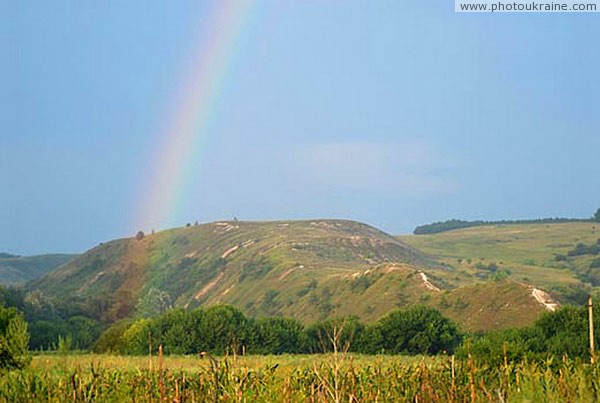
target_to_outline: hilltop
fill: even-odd
[[[21,256],[4,253],[0,253],[0,284],[9,285],[21,285],[31,280],[36,279],[64,264],[65,264],[77,256],[72,254],[48,254],[29,256]]]
[[[202,305],[232,304],[251,316],[290,316],[307,323],[338,316],[353,315],[365,321],[376,320],[393,309],[418,304],[433,306],[462,324],[466,330],[481,330],[529,324],[548,308],[535,298],[531,284],[517,278],[498,281],[480,278],[465,270],[451,265],[447,257],[440,256],[425,238],[397,238],[365,224],[343,220],[308,220],[303,221],[252,222],[228,221],[183,227],[137,237],[115,240],[101,244],[44,277],[29,284],[29,289],[71,306],[84,307],[106,323],[132,316],[157,314],[172,306],[192,308]]]

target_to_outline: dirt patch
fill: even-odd
[[[531,292],[533,297],[549,311],[554,312],[559,306],[548,293],[542,290],[536,288],[532,288]]]
[[[204,286],[194,297],[197,301],[198,300],[204,296],[217,285],[217,284],[222,278],[224,274],[222,271],[220,274],[216,276],[213,280]]]
[[[420,271],[419,274],[426,288],[432,291],[439,292],[442,290],[438,288],[438,287],[432,284],[429,280],[427,276],[424,272]]]
[[[239,245],[236,245],[226,250],[221,256],[222,259],[226,259],[230,254],[236,251],[239,247]]]

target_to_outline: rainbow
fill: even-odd
[[[213,118],[215,105],[219,98],[219,93],[233,59],[239,47],[238,43],[252,7],[252,0],[216,0],[211,2],[207,17],[203,20],[209,22],[199,30],[199,37],[188,66],[189,70],[180,86],[170,113],[165,120],[165,128],[160,131],[156,154],[153,156],[149,179],[143,186],[141,200],[137,201],[136,207],[141,212],[135,223],[137,229],[163,228],[169,225],[173,225],[186,189],[186,176],[194,172],[193,160],[202,152],[203,146],[209,133],[210,123]]]

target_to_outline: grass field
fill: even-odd
[[[185,402],[208,401],[254,401],[267,402],[308,401],[319,402],[398,401],[432,401],[436,402],[475,401],[596,401],[600,387],[600,367],[567,360],[549,360],[543,363],[506,363],[495,366],[479,364],[470,359],[382,356],[361,356],[340,354],[313,356],[285,356],[208,358],[171,356],[163,359],[154,356],[151,367],[149,357],[130,357],[87,355],[41,355],[34,358],[30,369],[5,373],[0,376],[0,401],[47,401],[51,402],[74,401],[162,401]]]
[[[573,269],[589,264],[591,257],[574,259],[569,265],[556,261],[555,256],[559,254],[565,255],[579,243],[594,244],[600,236],[600,224],[583,222],[581,223],[492,225],[449,231],[432,235],[402,236],[399,239],[443,261],[466,275],[474,276],[482,273],[476,267],[477,263],[488,264],[493,262],[501,268],[509,269],[511,278],[541,287],[550,287],[578,282]]]

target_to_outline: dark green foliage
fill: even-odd
[[[289,354],[301,353],[305,351],[306,339],[303,325],[299,322],[293,319],[287,318],[262,318],[255,321],[252,325],[252,331],[253,337],[248,349],[248,353],[263,354],[278,354],[291,353]]]
[[[571,306],[567,306],[554,313],[548,313],[543,315],[533,326],[533,332],[527,335],[533,340],[532,351],[540,353],[547,353],[559,356],[565,354],[571,357],[585,357],[589,354],[588,319],[588,313],[586,308],[580,308]]]
[[[384,345],[383,336],[381,330],[381,326],[378,322],[374,324],[366,325],[362,330],[357,339],[355,345],[355,350],[365,354],[377,354],[385,352],[383,347]]]
[[[29,335],[27,329],[27,324],[24,319],[23,314],[19,312],[14,308],[10,308],[0,307],[0,370],[5,369],[18,369],[23,368],[29,364],[30,358],[28,351]]]
[[[211,307],[206,310],[200,328],[200,333],[206,346],[206,350],[219,354],[224,354],[228,352],[233,352],[240,353],[242,346],[246,344],[248,333],[248,321],[244,315],[238,310],[230,306],[221,305]]]
[[[472,227],[477,226],[485,225],[485,221],[465,221],[456,219],[453,219],[442,222],[436,222],[431,224],[427,224],[416,227],[413,233],[416,235],[429,234],[433,234],[452,230]]]
[[[100,337],[94,348],[95,352],[114,352],[132,354],[147,354],[149,346],[149,333],[154,353],[161,344],[166,354],[194,354],[204,351],[219,355],[244,352],[257,354],[310,353],[325,353],[335,351],[351,351],[369,354],[381,353],[430,354],[453,350],[461,339],[456,326],[437,311],[429,308],[420,307],[394,312],[377,323],[365,326],[355,317],[333,319],[317,323],[305,329],[299,321],[287,318],[274,318],[248,319],[241,312],[230,306],[214,306],[204,310],[199,308],[192,311],[174,309],[154,318],[119,322],[106,330]]]
[[[198,352],[197,349],[201,347],[199,333],[202,323],[203,316],[201,311],[194,314],[183,309],[173,309],[154,319],[149,327],[153,337],[156,350],[159,344],[163,345],[165,353],[170,354],[186,354]]]
[[[587,219],[555,218],[545,218],[543,219],[519,220],[481,221],[483,220],[468,221],[453,219],[442,222],[436,222],[431,224],[427,224],[416,227],[413,232],[415,235],[432,234],[453,230],[474,227],[490,225],[501,225],[524,224],[546,224],[559,223],[582,222],[590,221]]]
[[[590,293],[591,289],[589,286],[587,287],[582,284],[578,283],[579,284],[572,284],[566,285],[556,286],[551,289],[553,295],[557,295],[559,297],[559,301],[563,304],[567,304],[571,305],[582,306],[587,303],[588,296]]]
[[[428,307],[416,306],[410,308],[393,312],[379,321],[380,329],[384,348],[386,352],[395,353],[424,354],[436,354],[443,351],[450,352],[460,343],[461,337],[459,330],[453,322],[441,315],[439,311]]]
[[[555,312],[545,314],[532,326],[525,328],[492,332],[470,341],[458,351],[458,356],[465,356],[470,353],[479,360],[498,363],[503,361],[504,350],[510,360],[520,360],[526,357],[533,359],[545,359],[549,356],[561,357],[565,355],[571,358],[589,359],[588,315],[586,307],[567,306]],[[595,329],[596,343],[600,342],[600,325],[596,322]]]
[[[354,342],[360,339],[364,326],[356,317],[349,317],[338,319],[332,319],[312,325],[306,331],[308,352],[313,353],[323,353],[332,352],[335,348],[338,351],[357,351],[359,345]]]
[[[124,354],[127,352],[127,345],[124,336],[125,331],[131,326],[134,321],[131,319],[125,319],[114,324],[103,332],[93,346],[92,351],[99,353],[106,352]]]
[[[37,320],[30,323],[29,328],[31,336],[29,347],[32,350],[51,350],[56,348],[59,338],[69,337],[72,341],[72,345],[75,349],[84,350],[90,350],[100,335],[102,330],[102,325],[97,321],[88,317],[78,316],[74,316],[65,320],[61,319],[51,320]]]
[[[464,359],[470,354],[478,360],[499,364],[503,363],[505,354],[508,361],[518,361],[531,354],[530,349],[531,340],[523,335],[532,332],[521,329],[506,329],[500,331],[492,332],[467,339],[465,343],[457,349],[456,354],[459,358]]]
[[[591,268],[584,271],[579,272],[577,275],[578,277],[582,282],[589,283],[594,287],[600,285],[600,270],[599,270],[595,268]]]
[[[560,254],[556,254],[555,256],[555,260],[558,261],[567,261],[567,256]]]
[[[61,304],[56,305],[40,291],[33,291],[26,294],[24,290],[17,288],[4,288],[0,286],[0,304],[15,308],[24,313],[24,317],[27,322],[30,336],[29,341],[29,350],[47,350],[54,349],[57,345],[59,336],[64,337],[70,336],[74,348],[86,350],[92,346],[100,335],[103,325],[93,316],[97,311],[95,299],[83,299],[79,296],[64,300]]]
[[[576,256],[589,255],[597,255],[600,251],[600,244],[597,243],[592,245],[586,245],[582,243],[578,243],[575,248],[567,253],[570,257]]]
[[[267,273],[271,271],[273,267],[271,263],[264,257],[260,257],[260,259],[256,260],[252,260],[248,262],[242,267],[239,278],[240,283],[245,279],[256,279],[264,277]]]
[[[600,208],[598,208],[595,213],[593,217],[594,221],[600,222]]]
[[[361,292],[363,292],[371,286],[374,282],[374,280],[368,276],[364,275],[362,275],[353,280],[351,284],[351,289],[355,292],[363,293]]]
[[[14,287],[6,287],[0,284],[0,306],[14,307],[21,311],[24,311],[25,305],[24,297],[24,293],[22,289]]]
[[[590,264],[590,268],[600,268],[600,258],[595,258]]]

